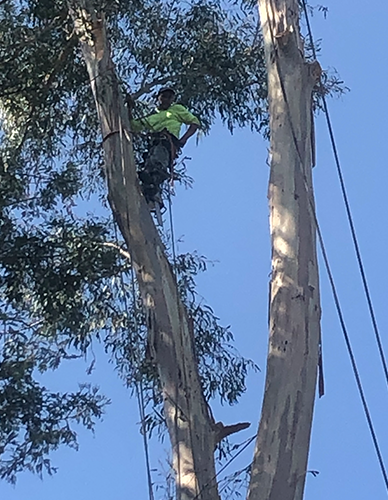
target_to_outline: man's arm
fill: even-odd
[[[195,123],[191,123],[193,124],[190,124],[186,132],[185,133],[179,140],[181,147],[184,147],[188,139],[194,135],[198,129],[199,127],[199,125]]]
[[[199,119],[183,106],[184,105],[177,105],[179,112],[179,116],[182,123],[188,125],[188,128],[184,135],[179,139],[182,147],[186,144],[187,140],[194,135],[200,126],[200,122]]]
[[[148,124],[146,120],[144,119],[139,119],[135,120],[133,117],[133,113],[134,101],[131,95],[127,93],[125,101],[127,106],[127,107],[131,130],[133,132],[141,132],[147,129],[148,128]]]

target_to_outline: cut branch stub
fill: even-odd
[[[251,424],[248,422],[244,422],[225,426],[222,422],[217,422],[214,427],[215,433],[215,446],[222,440],[231,435],[246,429],[250,427]]]

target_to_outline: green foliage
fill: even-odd
[[[108,400],[99,394],[97,389],[84,385],[77,392],[64,394],[52,393],[34,379],[33,373],[37,366],[42,372],[50,365],[58,354],[59,345],[52,351],[49,343],[16,331],[10,328],[7,334],[1,334],[2,350],[0,356],[0,478],[14,483],[18,473],[26,469],[41,475],[45,471],[51,474],[56,471],[47,455],[64,443],[77,449],[77,440],[75,431],[71,427],[72,423],[80,424],[89,429],[93,429],[96,420],[101,417]]]
[[[45,220],[36,226],[27,219],[3,217],[0,235],[0,319],[2,324],[0,343],[0,477],[15,483],[17,473],[25,469],[42,474],[44,470],[52,474],[53,470],[48,454],[63,444],[77,447],[76,433],[72,424],[76,423],[92,429],[96,420],[101,417],[107,399],[99,394],[97,389],[83,385],[80,390],[72,393],[52,393],[36,381],[37,374],[58,368],[62,361],[77,358],[85,352],[93,337],[97,336],[115,317],[111,304],[114,300],[110,286],[112,277],[122,269],[117,260],[117,250],[106,245],[107,228],[96,222],[83,224],[57,217]]]
[[[106,238],[108,231],[102,224],[87,222],[82,225],[73,221],[58,218],[47,220],[37,227],[18,228],[1,243],[1,252],[2,274],[0,278],[0,297],[5,304],[19,314],[20,319],[24,316],[39,320],[38,333],[51,338],[55,334],[68,335],[73,346],[84,350],[90,342],[90,338],[102,329],[107,328],[108,319],[112,317],[111,303],[114,299],[110,280],[121,270],[117,250],[107,245]]]

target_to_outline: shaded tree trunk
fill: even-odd
[[[312,90],[320,75],[319,63],[307,64],[304,58],[299,32],[299,8],[297,0],[259,0],[259,10],[264,39],[268,81],[271,143],[270,147],[271,165],[269,188],[270,227],[272,246],[272,270],[270,296],[269,347],[265,391],[261,418],[257,438],[248,497],[249,500],[302,500],[304,490],[316,385],[320,338],[320,306],[315,227],[313,215],[312,159]]]
[[[112,61],[105,32],[103,14],[95,11],[90,0],[70,0],[69,5],[86,64],[101,124],[108,189],[108,199],[118,225],[131,254],[148,320],[149,342],[152,357],[157,366],[163,395],[165,416],[172,445],[173,463],[177,478],[177,498],[183,500],[219,500],[215,476],[214,451],[217,438],[217,431],[202,392],[194,349],[194,340],[191,334],[185,309],[179,297],[175,278],[166,256],[164,247],[139,187],[133,153],[128,119]]]

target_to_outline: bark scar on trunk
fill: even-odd
[[[289,43],[291,33],[290,33],[289,29],[285,29],[287,30],[275,34],[275,38],[279,46],[280,47],[284,49]]]

